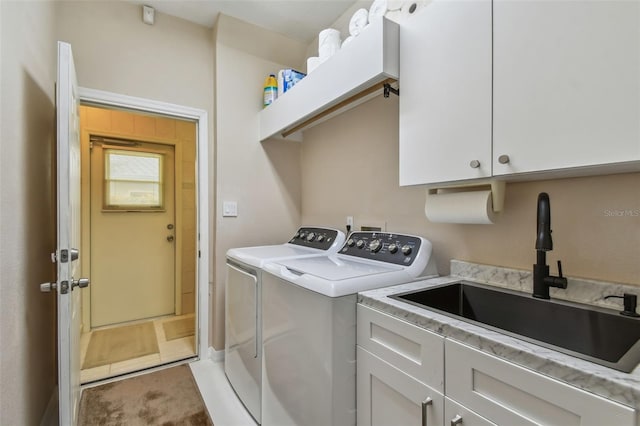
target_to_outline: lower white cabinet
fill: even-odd
[[[387,314],[358,304],[357,311],[357,341],[359,346],[389,363],[407,374],[441,393],[444,393],[444,338],[440,335],[426,330]]]
[[[635,410],[615,402],[585,391],[452,340],[446,338],[445,347],[445,379],[447,396],[484,417],[500,425],[574,425],[578,426],[625,425],[635,425]]]
[[[444,417],[444,396],[440,393],[362,348],[357,347],[357,426],[378,426],[413,425],[420,426],[442,425]]]
[[[599,426],[603,425],[636,426],[636,411],[632,408],[604,398],[437,334],[415,326],[405,321],[362,305],[358,305],[357,386],[357,426],[423,426],[550,425]]]

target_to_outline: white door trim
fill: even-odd
[[[208,341],[209,329],[209,225],[208,154],[208,114],[206,110],[124,95],[99,90],[80,87],[79,92],[80,103],[87,105],[108,106],[155,113],[173,117],[197,121],[197,178],[198,196],[197,200],[198,210],[197,218],[198,240],[197,279],[197,306],[198,328],[197,332],[198,350],[198,355],[200,359],[207,357],[209,345]]]

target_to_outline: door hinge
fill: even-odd
[[[201,252],[202,251],[198,250],[198,258],[201,258]]]

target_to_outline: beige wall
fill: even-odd
[[[228,248],[269,244],[293,233],[300,223],[300,147],[297,143],[273,141],[260,142],[258,114],[262,107],[262,90],[264,78],[282,68],[296,66],[304,56],[305,46],[274,33],[226,16],[220,16],[216,28],[216,174],[216,236],[215,277],[212,306],[214,315],[212,331],[214,348],[220,350],[224,348],[224,308],[225,254]],[[222,217],[222,201],[236,201],[238,205],[238,217]]]
[[[213,154],[214,119],[213,72],[214,48],[212,30],[171,16],[156,12],[156,23],[152,26],[142,23],[140,6],[117,1],[57,1],[57,37],[61,40],[71,42],[80,86],[207,110],[209,117],[209,151],[210,159],[209,176],[211,201],[214,193],[213,186],[214,171]],[[210,223],[210,258],[213,265],[214,223],[211,214]],[[214,277],[210,271],[210,281]]]
[[[55,146],[54,109],[54,90],[56,49],[54,34],[54,16],[53,3],[0,1],[1,104],[0,109],[0,365],[0,425],[35,425],[39,424],[56,383],[55,346],[55,294],[43,294],[39,292],[39,283],[55,279],[55,273],[48,254],[55,251],[55,206],[52,188],[52,164]]]
[[[440,274],[449,273],[449,261],[453,258],[488,264],[530,269],[535,261],[536,198],[538,193],[544,191],[550,194],[554,243],[554,250],[547,255],[554,274],[556,260],[562,260],[564,273],[569,276],[597,279],[640,285],[640,173],[514,183],[507,184],[504,212],[494,225],[433,224],[424,215],[425,187],[398,187],[398,99],[378,97],[338,117],[306,131],[302,148],[302,222],[323,224],[344,228],[346,215],[353,215],[357,226],[386,221],[388,231],[414,233],[428,238],[433,244]],[[629,210],[633,216],[615,216],[615,211]]]

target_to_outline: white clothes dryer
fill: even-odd
[[[264,264],[262,288],[263,311],[262,426],[269,426],[337,426],[356,425],[356,305],[358,292],[399,284],[437,275],[430,242],[417,236],[377,232],[353,232],[338,254],[304,259],[291,259]]]
[[[225,307],[225,373],[235,392],[257,423],[261,423],[261,284],[262,268],[266,262],[280,260],[321,256],[338,252],[345,240],[345,233],[334,229],[304,226],[300,228],[290,240],[285,244],[230,249],[227,253],[227,261]]]

